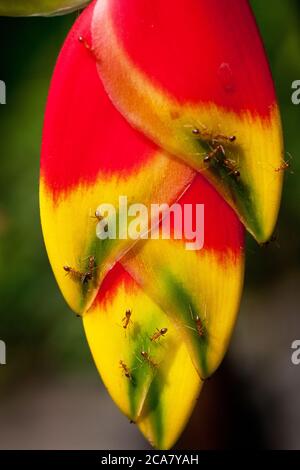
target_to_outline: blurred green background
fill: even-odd
[[[11,426],[11,437],[7,439],[2,417],[9,423],[11,415],[5,416],[6,402],[12,409],[30,406],[30,393],[22,404],[20,396],[31,381],[36,384],[44,380],[60,384],[76,376],[76,385],[67,387],[66,402],[81,384],[89,383],[97,406],[97,392],[99,386],[99,399],[113,407],[102,389],[85,340],[81,323],[67,307],[56,285],[49,266],[41,234],[38,203],[39,156],[44,111],[50,79],[60,47],[78,13],[63,17],[14,19],[0,17],[0,79],[7,83],[7,104],[0,107],[0,335],[7,345],[7,365],[0,368],[0,448],[34,447],[39,424],[31,440],[22,440],[22,434],[14,434],[19,426],[20,413],[13,414],[15,421]],[[276,397],[280,391],[277,386],[283,375],[281,367],[290,369],[287,379],[288,389],[293,389],[299,384],[297,367],[292,368],[289,363],[290,340],[300,337],[300,322],[297,318],[300,245],[300,168],[299,151],[300,107],[291,103],[291,82],[300,78],[300,3],[296,0],[251,0],[266,47],[275,81],[283,119],[286,152],[291,155],[292,172],[286,172],[282,206],[277,230],[279,242],[262,249],[248,239],[248,248],[245,295],[237,330],[244,343],[235,334],[228,358],[204,393],[203,403],[192,421],[179,445],[197,448],[247,446],[250,442],[258,447],[300,447],[300,437],[288,429],[289,440],[282,440],[279,430],[276,436],[266,423],[269,419],[265,406],[259,406],[268,397]],[[253,358],[270,357],[271,365],[266,362],[263,367],[274,367],[274,356],[278,362],[265,397],[266,375],[250,356],[253,350]],[[69,442],[65,432],[59,443],[53,440],[53,446],[85,446],[85,439]],[[130,447],[144,446],[143,442],[133,432]],[[282,300],[281,309],[269,306],[277,295]],[[63,417],[65,406],[60,405],[61,426],[71,427]],[[24,434],[32,432],[29,417],[26,426],[23,418]],[[260,385],[258,400],[252,393],[252,387],[257,389],[257,379]],[[102,447],[101,434],[93,441],[95,446]],[[262,343],[261,351],[255,356],[255,342]],[[280,342],[283,328],[287,330],[285,340]],[[88,388],[84,389],[85,399],[89,399]],[[84,415],[84,407],[81,403],[80,416]],[[286,413],[280,422],[289,421]],[[280,366],[283,355],[287,362]],[[117,411],[112,419],[119,420]],[[46,423],[41,432],[47,433]],[[245,346],[250,340],[249,351]],[[71,409],[75,415],[79,409]]]

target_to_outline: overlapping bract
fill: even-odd
[[[261,240],[271,231],[278,208],[281,179],[272,167],[278,164],[281,149],[279,120],[272,113],[278,113],[272,88],[270,92],[272,107],[268,116],[261,117],[264,103],[257,103],[267,83],[273,85],[265,65],[254,98],[248,101],[240,90],[243,83],[238,73],[235,84],[240,93],[230,95],[226,106],[219,102],[223,94],[214,96],[207,83],[207,99],[199,97],[196,85],[185,81],[186,90],[179,99],[148,70],[151,45],[144,42],[149,32],[155,52],[159,33],[165,41],[166,31],[157,19],[164,20],[162,1],[107,2],[102,0],[88,7],[73,27],[61,52],[52,81],[45,119],[41,165],[40,201],[43,232],[50,261],[60,288],[71,308],[82,316],[86,333],[96,364],[111,395],[123,412],[136,423],[154,446],[167,449],[174,444],[190,415],[204,379],[213,373],[225,354],[235,321],[243,282],[244,250],[243,227],[234,211],[219,193],[224,194],[249,229]],[[121,195],[127,195],[129,203],[177,203],[183,208],[185,204],[205,204],[204,248],[199,251],[185,250],[185,240],[119,239],[100,241],[96,235],[95,210],[103,202],[116,206]],[[234,132],[238,141],[234,149],[222,142],[232,158],[238,154],[242,181],[247,180],[248,193],[244,193],[226,168],[215,172],[209,167],[204,169],[193,161],[196,145],[198,155],[213,150],[214,140]],[[199,7],[187,13],[192,28],[199,20],[199,11],[204,18],[223,14],[225,1],[206,3],[199,1]],[[214,45],[210,36],[201,61],[213,77],[208,53],[217,53],[225,60],[232,47],[230,40],[225,48],[217,34]],[[125,29],[127,39],[133,32],[145,53],[144,70],[140,65],[141,54],[131,56],[121,39]],[[192,57],[185,58],[178,54],[176,86],[184,86],[185,74],[183,67]],[[247,12],[245,23],[250,25],[250,34],[258,47],[258,60],[264,61],[257,33]],[[164,70],[163,60],[156,57],[154,70],[171,85],[169,70]],[[88,272],[91,256],[94,261],[91,275],[87,282],[65,271],[66,264],[76,273]],[[205,143],[195,131],[203,123],[210,131]],[[180,12],[179,1],[173,1],[174,25]],[[254,161],[264,154],[265,158],[256,176]],[[153,341],[153,334],[165,327],[168,333]],[[125,312],[130,312],[130,321],[124,329]],[[250,217],[240,207],[247,207],[252,212]],[[176,230],[176,221],[172,220],[171,234]],[[237,30],[242,43],[244,30]],[[146,31],[138,24],[142,17]],[[194,66],[198,69],[200,65],[197,57]],[[151,24],[155,30],[154,38],[151,33]]]
[[[282,173],[275,171],[282,163],[282,137],[280,119],[272,79],[258,31],[247,0],[185,0],[154,0],[150,2],[143,0],[103,0],[96,3],[92,25],[93,47],[98,60],[98,71],[109,95],[116,106],[131,123],[160,146],[185,161],[189,165],[204,174],[235,210],[246,227],[259,242],[265,242],[272,234],[277,217],[282,185]],[[204,156],[220,143],[225,150],[226,158],[216,157],[205,163]],[[223,137],[236,137],[233,142]],[[239,177],[234,176],[235,169],[239,172]]]

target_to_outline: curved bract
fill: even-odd
[[[114,401],[125,415],[138,426],[154,447],[165,448],[171,447],[177,439],[190,416],[203,384],[196,372],[185,346],[181,341],[180,335],[176,327],[159,307],[143,291],[121,265],[116,265],[104,281],[93,306],[83,319],[86,335],[97,366],[103,380]],[[166,334],[155,341],[151,339],[158,329],[167,328]],[[131,313],[130,322],[125,330],[123,320],[126,311]],[[143,357],[143,351],[147,356]]]
[[[272,79],[259,34],[247,0],[188,0],[184,2],[180,0],[134,0],[128,3],[121,0],[101,0],[96,3],[92,26],[93,46],[98,62],[98,71],[107,91],[113,102],[126,119],[161,147],[180,158],[205,176],[235,210],[246,227],[260,243],[266,241],[273,232],[281,196],[282,172],[276,172],[282,161],[282,138],[280,118]],[[217,147],[223,147],[208,158]]]
[[[96,63],[92,54],[78,39],[82,36],[89,42],[89,34],[91,14],[91,7],[74,27],[68,38],[60,55],[52,81],[45,118],[41,163],[40,201],[42,224],[47,249],[54,273],[68,303],[79,314],[84,312],[90,305],[98,291],[98,285],[111,267],[133,244],[136,240],[118,238],[101,240],[96,235],[97,221],[95,214],[100,204],[111,204],[118,210],[120,197],[126,196],[129,204],[142,203],[149,207],[150,203],[172,202],[177,199],[193,179],[194,172],[180,161],[168,155],[141,134],[133,129],[115,109],[105,92],[96,70]],[[64,266],[70,266],[74,271],[83,273],[88,271],[89,257],[96,257],[92,281],[88,283],[74,282],[74,276],[65,274]],[[145,229],[149,220],[145,220]]]
[[[243,281],[244,259],[244,239],[243,228],[233,211],[202,176],[198,175],[183,196],[177,201],[184,215],[184,208],[190,205],[194,208],[202,203],[205,209],[204,245],[201,250],[190,251],[185,248],[186,240],[150,240],[137,244],[121,261],[123,265],[151,297],[171,318],[175,322],[188,349],[195,367],[202,379],[209,378],[219,365],[226,352],[238,311]],[[174,218],[171,222],[172,234],[178,231],[178,220]]]

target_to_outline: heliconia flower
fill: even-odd
[[[90,0],[0,0],[0,16],[34,16],[38,15],[43,16],[52,15],[56,14],[57,15],[65,14],[82,7],[89,3]]]
[[[170,448],[179,436],[191,413],[204,379],[212,374],[225,354],[235,321],[242,287],[244,259],[243,228],[234,212],[205,178],[181,160],[174,157],[133,128],[115,108],[105,92],[97,71],[94,53],[91,47],[91,25],[95,1],[80,17],[70,32],[57,63],[49,94],[44,127],[41,166],[40,201],[43,233],[51,265],[63,294],[73,310],[82,315],[87,338],[96,363],[107,389],[121,410],[136,423],[153,445],[160,448]],[[120,195],[127,195],[130,203],[140,202],[149,207],[151,203],[175,203],[182,208],[189,206],[196,210],[197,204],[204,204],[203,249],[192,251],[186,249],[187,237],[182,240],[175,239],[179,223],[175,218],[170,221],[170,240],[140,239],[98,239],[95,228],[101,215],[95,211],[102,202],[117,206]]]
[[[282,171],[278,171],[282,164],[283,157],[281,123],[272,79],[259,34],[247,0],[130,0],[98,0],[95,7],[92,25],[93,49],[98,61],[98,70],[108,94],[117,108],[131,124],[162,148],[184,160],[188,165],[201,172],[215,187],[235,210],[246,227],[260,243],[271,237],[276,220],[280,201],[282,183]]]

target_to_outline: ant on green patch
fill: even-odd
[[[195,127],[190,126],[188,127],[192,127],[192,134],[209,142],[209,146],[211,149],[211,151],[205,155],[203,159],[204,163],[210,163],[214,161],[228,170],[228,174],[234,176],[237,180],[240,176],[240,172],[237,165],[235,161],[226,157],[226,153],[224,145],[227,143],[232,143],[236,141],[236,135],[231,135],[227,136],[223,134],[215,134],[209,131],[205,128],[201,130]]]
[[[125,361],[120,360],[119,363],[120,367],[122,370],[126,378],[129,378],[127,379],[132,380],[132,378],[133,378],[129,368],[128,367],[124,362]]]
[[[81,272],[75,269],[68,265],[63,266],[63,268],[66,272],[67,274],[71,276],[72,279],[76,281],[80,281],[82,284],[86,284],[93,279],[94,275],[94,271],[96,267],[96,261],[95,256],[90,256],[88,259],[88,270],[85,272]]]
[[[150,341],[153,342],[154,342],[158,340],[162,337],[165,336],[168,330],[167,328],[163,328],[159,329],[158,328],[156,329],[157,331],[150,337]]]

